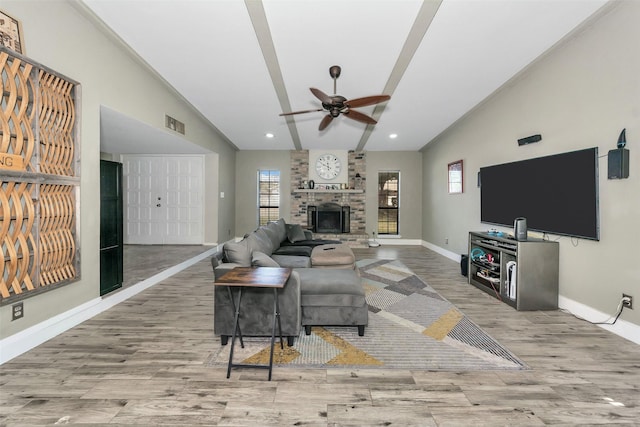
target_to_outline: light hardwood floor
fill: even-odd
[[[436,372],[400,370],[299,370],[275,367],[271,383],[263,370],[237,370],[226,380],[226,369],[203,366],[213,348],[221,344],[212,332],[212,274],[209,262],[204,260],[0,367],[0,425],[18,426],[56,424],[154,425],[329,426],[356,425],[438,426],[561,425],[640,425],[640,346],[560,311],[540,312],[518,312],[465,283],[458,264],[422,247],[385,247],[355,250],[357,258],[400,259],[487,332],[511,350],[532,369],[521,371]],[[151,247],[137,255],[164,264],[179,248]],[[137,262],[130,251],[125,277],[136,277],[145,268],[153,271],[148,262]]]

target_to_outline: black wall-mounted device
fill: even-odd
[[[608,179],[623,179],[629,177],[629,150],[622,148],[611,150],[608,153]]]
[[[520,146],[538,142],[542,140],[541,134],[538,134],[520,139],[518,139],[518,145]]]

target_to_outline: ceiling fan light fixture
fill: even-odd
[[[356,110],[354,108],[364,107],[373,105],[390,100],[390,95],[377,95],[351,99],[336,94],[336,79],[340,76],[341,70],[340,66],[335,65],[329,68],[329,72],[334,81],[334,92],[333,96],[329,96],[319,89],[311,87],[310,90],[315,97],[322,102],[322,109],[307,110],[282,113],[279,116],[288,116],[313,112],[325,111],[328,113],[322,120],[318,129],[322,131],[330,124],[332,120],[342,114],[351,119],[357,121],[370,125],[374,125],[378,122],[371,117]]]

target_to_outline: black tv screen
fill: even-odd
[[[480,168],[481,200],[481,222],[512,227],[515,218],[526,217],[528,230],[599,240],[598,187],[598,149],[595,147],[582,150]]]

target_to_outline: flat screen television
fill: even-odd
[[[512,227],[515,218],[526,217],[528,230],[599,240],[598,173],[598,149],[596,147],[581,150],[480,168],[481,202],[481,222]]]

